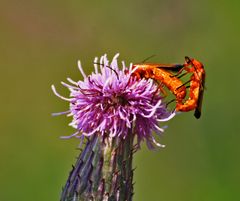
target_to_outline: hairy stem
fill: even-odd
[[[69,176],[61,195],[61,201],[90,201],[88,200],[97,201],[131,201],[133,193],[133,172],[132,167],[133,145],[134,135],[132,134],[132,130],[129,129],[129,135],[124,139],[116,137],[114,138],[105,138],[96,135],[91,137],[87,142],[84,148],[80,154]]]

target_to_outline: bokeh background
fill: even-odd
[[[135,190],[134,201],[213,201],[240,200],[240,164],[239,160],[240,150],[239,80],[240,72],[239,60],[240,34],[240,2],[232,0],[227,1],[207,0],[199,1],[181,0],[163,1],[159,0],[139,1],[84,1],[80,0],[58,1],[44,0],[6,1],[2,0],[0,16],[0,83],[1,94],[0,103],[1,109],[0,122],[0,201],[50,201],[59,200],[61,189],[65,182],[78,153],[76,149],[78,143],[76,139],[60,141],[59,136],[72,134],[74,130],[66,125],[71,121],[64,116],[52,117],[51,112],[63,111],[68,108],[68,104],[55,97],[50,88],[53,83],[61,94],[67,95],[68,91],[60,85],[60,81],[68,77],[78,80],[82,78],[77,68],[77,59],[81,59],[85,72],[90,73],[93,69],[93,57],[107,53],[111,58],[116,52],[121,52],[120,59],[130,62],[138,62],[153,54],[157,55],[152,61],[168,63],[182,63],[185,55],[194,57],[203,62],[207,73],[206,88],[203,105],[203,114],[200,120],[196,120],[191,112],[180,115],[168,123],[169,127],[160,141],[168,146],[158,151],[148,151],[145,146],[135,155],[134,164],[137,168],[135,172]]]

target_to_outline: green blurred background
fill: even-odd
[[[1,104],[0,175],[0,201],[50,201],[59,200],[61,190],[78,153],[75,149],[79,143],[76,139],[60,140],[59,136],[72,134],[74,130],[67,126],[71,119],[62,116],[53,118],[50,113],[67,110],[68,104],[55,97],[50,88],[53,83],[61,94],[67,95],[68,91],[60,85],[60,81],[68,77],[78,80],[81,76],[77,68],[77,59],[81,59],[85,72],[90,73],[93,69],[93,57],[107,53],[111,58],[116,52],[121,52],[120,59],[129,62],[138,62],[153,54],[157,55],[152,61],[168,63],[182,63],[185,55],[197,58],[204,63],[207,75],[203,106],[203,114],[201,120],[196,120],[191,112],[180,115],[172,120],[161,142],[168,146],[158,151],[148,151],[145,146],[135,156],[135,190],[134,201],[213,201],[240,200],[240,176],[239,147],[240,135],[239,85],[240,67],[238,62],[240,42],[240,1],[207,0],[197,1],[184,0],[160,1],[155,0],[145,1],[82,1],[78,0],[60,1],[28,1],[3,1],[1,2],[0,23],[0,44]]]

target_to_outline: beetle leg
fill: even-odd
[[[177,87],[176,91],[177,90],[190,82],[192,81],[190,80],[188,80],[188,81],[178,87]]]

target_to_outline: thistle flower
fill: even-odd
[[[159,126],[159,122],[164,122],[169,120],[176,114],[167,110],[166,105],[158,90],[158,86],[150,79],[138,79],[131,75],[134,71],[131,64],[128,69],[123,61],[122,68],[119,69],[117,59],[120,54],[116,54],[110,64],[105,54],[99,59],[95,58],[94,62],[95,72],[88,76],[86,76],[79,60],[78,67],[83,77],[83,81],[77,81],[67,78],[69,83],[62,82],[62,84],[70,90],[70,98],[66,98],[60,95],[52,84],[53,92],[60,98],[70,103],[70,108],[68,111],[54,114],[66,114],[73,117],[70,125],[76,129],[76,133],[62,138],[78,137],[83,141],[84,136],[88,139],[87,143],[83,151],[80,155],[70,175],[66,185],[63,191],[61,200],[92,200],[89,198],[100,200],[108,199],[113,195],[115,200],[130,200],[133,193],[132,180],[132,156],[134,149],[133,142],[136,135],[137,141],[136,147],[140,147],[141,141],[146,141],[147,146],[151,149],[156,146],[165,147],[156,141],[153,132],[160,136],[165,130]]]
[[[119,70],[117,60],[119,54],[115,55],[110,65],[106,55],[102,56],[100,60],[100,73],[98,69],[98,58],[94,59],[95,72],[88,76],[86,76],[79,60],[78,67],[84,79],[85,80],[76,82],[68,78],[69,84],[62,82],[62,84],[70,90],[70,98],[65,98],[57,93],[54,86],[52,85],[53,92],[60,98],[70,102],[70,110],[65,112],[69,116],[73,116],[73,121],[69,124],[77,130],[77,132],[70,136],[64,138],[85,136],[100,135],[103,137],[119,137],[124,139],[128,134],[128,130],[134,126],[133,133],[137,135],[139,145],[142,140],[146,140],[148,146],[152,148],[154,144],[158,146],[163,146],[156,142],[152,134],[153,131],[159,135],[165,130],[159,126],[157,123],[167,121],[172,118],[175,114],[168,111],[162,97],[156,92],[158,86],[150,79],[144,79],[138,80],[131,76],[132,71],[132,64],[128,70],[123,61],[122,65],[122,69]],[[125,73],[127,69],[129,73]]]

